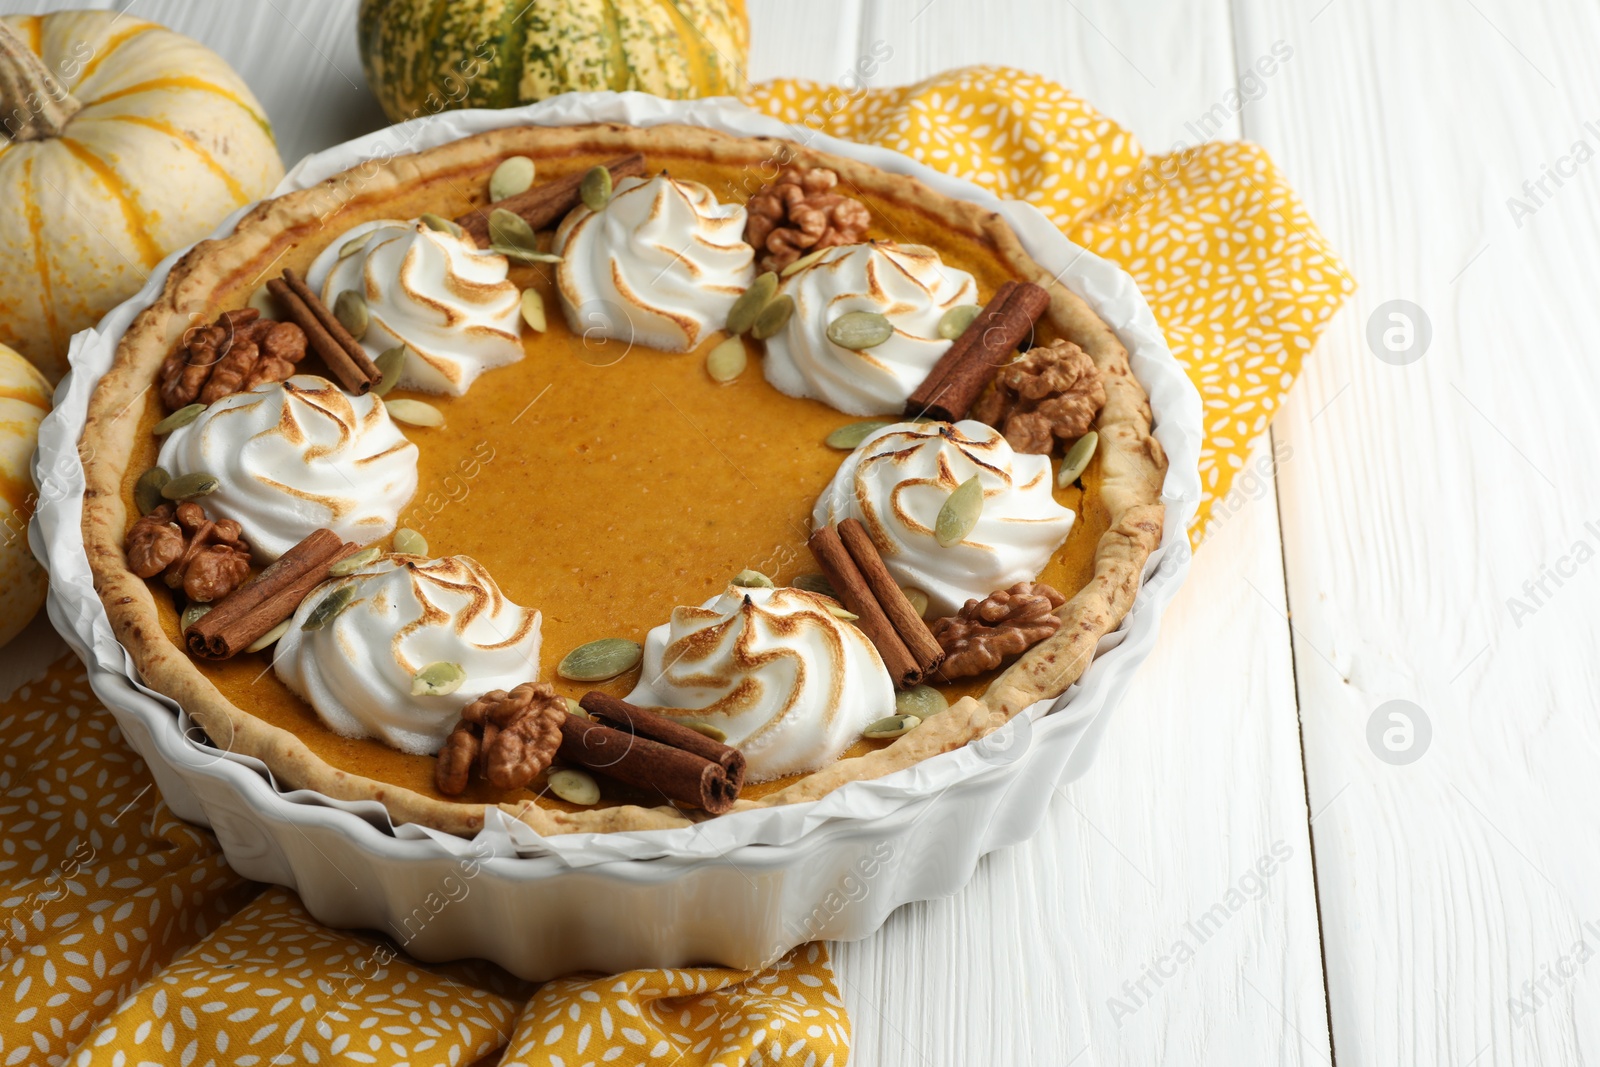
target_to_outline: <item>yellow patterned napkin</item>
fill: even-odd
[[[805,945],[760,975],[714,968],[569,978],[534,987],[483,961],[427,966],[408,960],[383,938],[321,928],[288,890],[246,882],[226,866],[211,834],[178,821],[162,804],[148,772],[90,693],[81,667],[70,656],[0,707],[0,1067],[26,1063],[248,1065],[299,1063],[468,1064],[498,1052],[501,1064],[844,1065],[850,1029],[824,945]],[[793,124],[892,148],[1005,195],[1034,202],[1072,238],[1122,266],[1136,278],[1207,405],[1202,517],[1222,498],[1327,320],[1354,286],[1264,152],[1250,145],[1208,145],[1175,156],[1147,157],[1128,134],[1051,81],[1001,68],[968,68],[911,87],[860,93],[790,80],[757,86],[749,101]]]
[[[535,986],[483,961],[428,966],[408,959],[381,936],[332,930],[315,923],[292,891],[245,881],[225,864],[213,835],[176,819],[161,801],[145,766],[123,743],[112,716],[92,697],[81,665],[70,654],[0,708],[0,1065],[70,1063],[83,1067],[159,1064],[277,1065],[323,1063],[466,1065],[500,1051],[503,1065],[658,1064],[697,1067],[803,1063],[842,1067],[848,1058],[849,1025],[824,945],[804,945],[761,974],[714,968],[572,977]]]
[[[852,93],[839,87],[792,79],[763,83],[747,94],[747,103],[796,127],[802,142],[811,131],[892,149],[1005,197],[1030,202],[1058,225],[1069,238],[1123,268],[1137,281],[1174,353],[1200,391],[1206,416],[1200,464],[1203,497],[1190,535],[1196,543],[1300,369],[1301,361],[1355,285],[1263,148],[1245,143],[1211,143],[1165,156],[1147,156],[1131,134],[1049,79],[1008,68],[983,66],[952,70],[911,86]]]

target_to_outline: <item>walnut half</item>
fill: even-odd
[[[1087,434],[1106,401],[1105,388],[1092,358],[1069,340],[1057,340],[1046,346],[1033,348],[1020,359],[1000,369],[989,389],[975,402],[969,416],[999,429],[1016,452],[1051,454],[1057,440],[1069,441]]]
[[[1055,633],[1061,625],[1061,619],[1053,613],[1065,602],[1065,597],[1044,583],[1023,582],[979,600],[969,600],[956,615],[937,619],[931,624],[931,631],[947,654],[939,673],[947,681],[996,669],[1007,659],[1018,655]]]
[[[250,549],[237,522],[227,519],[213,521],[206,516],[201,506],[191,501],[176,505],[162,504],[136,522],[126,538],[125,548],[131,572],[146,579],[160,574],[171,589],[182,589],[189,602],[206,603],[221,599],[245,581],[250,571]]]
[[[494,690],[467,705],[438,755],[435,772],[435,784],[441,794],[453,796],[465,791],[474,765],[495,788],[507,790],[523,788],[550,765],[562,740],[561,725],[568,713],[565,699],[555,694],[550,684],[525,682],[509,691]]]
[[[775,180],[754,193],[747,205],[746,241],[756,250],[761,270],[780,271],[808,252],[862,242],[871,223],[870,212],[862,202],[833,191],[839,180],[838,173],[826,167],[786,167]]]

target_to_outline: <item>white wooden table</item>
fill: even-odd
[[[893,49],[875,83],[905,83],[962,63],[1009,63],[1053,76],[1132,129],[1153,151],[1171,148],[1276,41],[1294,52],[1221,134],[1265,144],[1363,286],[1313,356],[1260,454],[1280,456],[1276,474],[1229,501],[1230,518],[1202,549],[1157,650],[1113,721],[1091,774],[1058,795],[1036,840],[990,858],[958,898],[902,909],[877,936],[836,953],[856,1031],[856,1064],[1103,1063],[1578,1064],[1600,1055],[1600,894],[1600,672],[1594,599],[1600,589],[1600,466],[1594,462],[1600,331],[1600,162],[1600,7],[1501,0],[1191,0],[1183,5],[1146,0],[753,0],[751,75],[838,79],[877,41]],[[131,9],[209,43],[239,68],[270,112],[286,161],[380,125],[355,56],[355,0],[136,0]],[[1391,299],[1416,303],[1431,323],[1431,346],[1406,366],[1381,361],[1367,341],[1369,317]],[[1368,738],[1403,722],[1368,722],[1390,700],[1410,701],[1411,763]],[[1189,928],[1233,890],[1247,900],[1202,939]],[[0,12],[90,5],[83,0],[4,0]]]

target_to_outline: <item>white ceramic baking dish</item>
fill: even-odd
[[[688,829],[538,840],[519,826],[493,823],[472,842],[390,823],[378,804],[336,803],[312,792],[279,790],[261,763],[214,748],[170,700],[140,686],[95,594],[80,532],[83,474],[76,449],[90,395],[132,318],[155,299],[175,256],[161,263],[142,291],[73,341],[72,368],[41,431],[35,470],[42,498],[30,532],[31,545],[52,573],[49,617],[89,667],[91,684],[150,767],[167,802],[181,817],[213,828],[232,866],[247,877],[294,887],[315,917],[332,926],[375,928],[420,960],[486,957],[531,980],[577,971],[713,963],[752,968],[807,940],[865,938],[900,904],[955,893],[969,880],[980,856],[1033,834],[1055,787],[1084,773],[1110,712],[1155,642],[1160,616],[1188,570],[1187,527],[1200,496],[1201,403],[1129,276],[1069,241],[1034,207],[1005,201],[890,151],[840,141],[763,117],[730,100],[670,102],[639,94],[572,94],[521,109],[451,113],[415,120],[306,158],[286,177],[278,192],[304,188],[363,160],[422,149],[495,127],[600,122],[699,124],[735,134],[786,137],[916,178],[947,195],[981,203],[1003,214],[1034,258],[1087,300],[1117,331],[1155,411],[1155,432],[1171,460],[1164,488],[1166,532],[1131,611],[1067,695],[1030,709],[994,735],[881,780],[851,783],[816,803],[728,816]]]

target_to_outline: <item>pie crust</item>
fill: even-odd
[[[270,724],[229,701],[164,630],[150,586],[127,569],[122,543],[130,519],[122,488],[145,406],[159,404],[151,385],[162,361],[193,321],[216,315],[212,294],[287,232],[310,232],[336,212],[355,187],[363,197],[380,197],[420,182],[473,174],[476,184],[504,156],[558,157],[571,154],[693,156],[720,167],[768,168],[775,158],[836,169],[843,182],[885,200],[912,206],[954,231],[986,240],[1017,278],[1034,280],[1051,291],[1050,324],[1091,356],[1102,373],[1108,399],[1099,417],[1100,499],[1110,523],[1095,547],[1092,578],[1058,610],[1064,626],[1001,673],[979,697],[966,697],[881,750],[843,759],[763,797],[738,801],[735,811],[813,800],[852,780],[878,778],[963,745],[1000,727],[1024,707],[1062,694],[1085,670],[1100,638],[1116,628],[1132,605],[1147,558],[1162,540],[1165,454],[1152,433],[1152,414],[1146,393],[1131,372],[1126,351],[1113,332],[1082,300],[1033,262],[1001,217],[978,206],[938,194],[914,179],[776,138],[738,138],[699,127],[596,125],[492,130],[419,153],[370,162],[311,188],[263,202],[241,219],[230,236],[198,244],[174,265],[158,300],[136,318],[91,399],[80,449],[86,476],[83,533],[91,568],[116,636],[130,654],[144,683],[176,700],[219,748],[262,760],[282,788],[309,789],[344,801],[379,801],[393,819],[469,836],[482,827],[485,804],[448,801],[330,766],[292,731]],[[497,805],[542,835],[672,828],[690,825],[700,813],[628,805],[569,812],[526,803]]]

